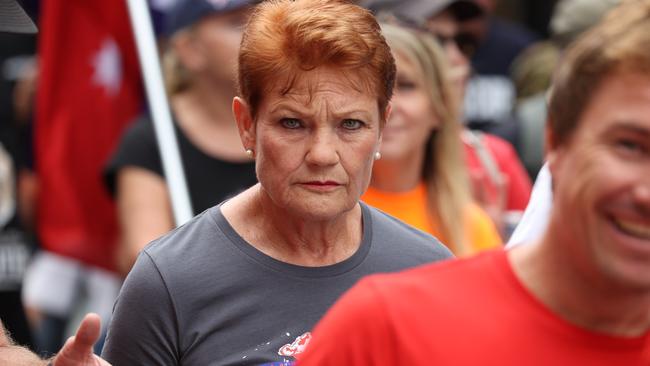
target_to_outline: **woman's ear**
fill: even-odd
[[[256,137],[255,124],[253,120],[250,108],[247,102],[239,97],[234,97],[232,105],[233,114],[235,118],[242,143],[245,149],[250,149],[254,150],[255,148]]]

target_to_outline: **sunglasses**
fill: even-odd
[[[475,37],[469,34],[465,33],[459,33],[452,36],[440,34],[441,33],[431,32],[435,37],[443,48],[446,48],[452,45],[456,46],[461,53],[465,56],[469,58],[475,53],[478,46],[478,42]]]

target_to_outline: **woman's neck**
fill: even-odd
[[[211,87],[207,82],[195,82],[192,86],[176,95],[172,99],[173,106],[178,115],[189,111],[193,111],[192,115],[199,118],[195,118],[200,122],[212,125],[230,126],[234,124],[234,119],[232,113],[232,101],[234,97],[234,91],[230,90],[220,90],[215,87]]]
[[[304,215],[294,215],[275,205],[264,191],[260,184],[257,185],[227,202],[222,207],[223,214],[237,232],[249,243],[264,253],[276,259],[287,263],[304,266],[323,266],[338,263],[352,256],[358,249],[363,238],[363,230],[361,209],[358,204],[351,210],[342,214],[338,217],[325,221],[305,219]]]
[[[249,160],[244,151],[239,135],[238,130],[231,111],[232,95],[217,95],[207,92],[198,86],[193,87],[174,96],[171,101],[174,112],[180,127],[189,140],[200,150],[213,157],[234,162],[243,162]]]
[[[391,192],[403,192],[408,191],[416,187],[422,180],[422,169],[424,161],[424,149],[420,149],[414,154],[397,158],[382,158],[374,163],[370,185],[374,188],[382,191]]]

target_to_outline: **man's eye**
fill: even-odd
[[[296,129],[301,127],[301,123],[300,120],[293,118],[282,118],[281,121],[282,126],[288,129]]]
[[[356,130],[362,127],[364,124],[363,122],[358,120],[352,119],[346,119],[342,121],[342,126],[344,129],[351,130]]]

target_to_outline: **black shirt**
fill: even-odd
[[[253,162],[238,163],[221,160],[208,155],[193,144],[175,122],[174,125],[193,210],[195,215],[254,185],[257,181]],[[147,118],[141,118],[126,130],[117,148],[105,169],[105,182],[112,194],[116,192],[116,177],[119,170],[128,166],[143,168],[164,177],[162,165],[152,122]]]

